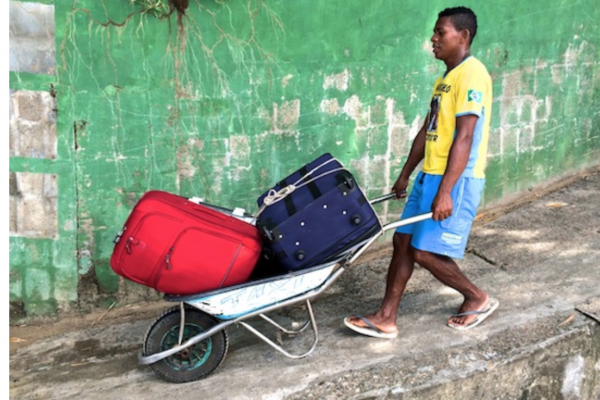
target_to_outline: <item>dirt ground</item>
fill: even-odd
[[[89,328],[99,324],[127,322],[150,319],[157,315],[166,305],[162,302],[152,302],[148,303],[140,303],[117,308],[113,308],[109,310],[97,310],[91,313],[79,315],[69,315],[61,317],[59,320],[50,319],[34,321],[28,324],[16,325],[11,325],[9,329],[10,337],[10,356],[14,355],[20,348],[26,347],[32,343],[41,339],[59,335],[67,332],[80,330]]]

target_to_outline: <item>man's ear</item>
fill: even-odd
[[[465,42],[469,44],[470,43],[471,35],[470,31],[468,29],[464,29],[460,31],[461,39],[462,37],[465,41]]]

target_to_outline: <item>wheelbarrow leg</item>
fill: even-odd
[[[247,323],[242,321],[237,322],[252,333],[279,352],[290,358],[295,359],[303,358],[311,354],[317,346],[318,340],[318,331],[316,322],[310,300],[306,299],[307,312],[310,320],[305,325],[299,332],[303,330],[308,325],[310,325],[313,332],[313,343],[309,350],[301,354],[293,354],[283,349],[283,347],[277,344],[260,332],[255,328]],[[259,315],[268,322],[269,322],[277,328],[285,332],[287,331],[269,318],[267,318],[263,314]]]

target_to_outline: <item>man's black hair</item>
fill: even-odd
[[[449,17],[455,27],[459,31],[465,29],[470,32],[470,45],[477,33],[477,18],[474,12],[469,8],[460,6],[460,7],[447,8],[442,11],[438,14],[438,18]]]

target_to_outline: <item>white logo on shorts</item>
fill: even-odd
[[[441,236],[441,240],[449,244],[459,244],[462,240],[462,236],[446,232],[444,232]]]

